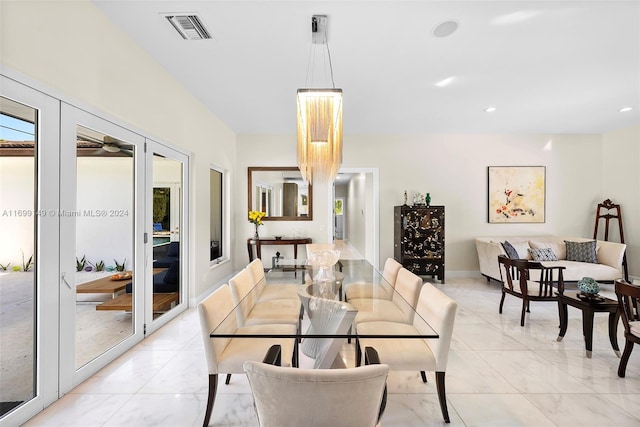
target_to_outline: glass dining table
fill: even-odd
[[[384,278],[367,260],[342,260],[336,265],[331,279],[320,281],[314,280],[317,272],[313,266],[306,265],[305,260],[292,260],[283,262],[265,273],[265,283],[256,285],[253,292],[249,292],[209,335],[213,338],[288,338],[295,339],[297,352],[299,348],[305,355],[314,360],[313,368],[332,368],[345,341],[361,338],[374,339],[436,339],[440,336]],[[266,333],[262,334],[241,334],[231,324],[242,324],[242,311],[246,312],[246,305],[256,303],[261,286],[278,286],[280,285],[295,285],[301,306],[299,326],[295,333],[283,334]],[[367,311],[367,319],[376,318],[379,311],[382,316],[385,304],[380,302],[384,300],[391,301],[407,315],[406,323],[415,326],[411,328],[404,328],[402,334],[391,334],[381,331],[364,334],[358,332],[357,323],[358,312]],[[353,285],[371,287],[370,292],[375,298],[368,299],[366,304],[360,303],[358,308],[343,299],[346,289]],[[272,323],[277,323],[277,312]],[[267,318],[264,323],[270,323]]]

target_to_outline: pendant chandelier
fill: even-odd
[[[298,165],[303,178],[310,182],[326,182],[335,180],[342,160],[342,90],[334,87],[330,53],[327,41],[326,32],[327,16],[315,15],[312,18],[312,45],[325,45],[326,49],[331,77],[332,88],[316,89],[297,89],[297,137]],[[312,67],[311,59],[308,68]],[[308,79],[309,68],[306,75]]]

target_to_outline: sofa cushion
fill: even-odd
[[[590,241],[584,242],[577,242],[565,241],[566,246],[567,250],[567,260],[572,261],[592,263],[598,263],[597,259],[596,246],[597,242],[594,240]]]
[[[551,248],[530,248],[529,251],[533,260],[536,261],[557,261],[558,258],[552,250]]]
[[[167,254],[167,257],[177,257],[179,256],[180,242],[178,241],[172,241],[174,242],[170,242]]]
[[[501,243],[502,246],[507,256],[512,259],[518,259],[520,258],[517,251],[513,246],[512,244],[507,241]]]
[[[533,240],[529,242],[530,247],[536,249],[547,248],[551,249],[556,256],[558,260],[562,260],[566,259],[566,245],[563,240],[558,242],[542,241],[533,241]]]
[[[511,240],[509,243],[514,247],[517,252],[519,260],[520,259],[526,259],[530,260],[532,259],[530,254],[528,250],[530,248],[528,240],[519,241],[515,241]]]
[[[163,279],[163,282],[167,284],[177,284],[179,279],[179,274],[180,270],[179,266],[179,262],[180,261],[176,260],[171,263],[171,264],[166,273]]]

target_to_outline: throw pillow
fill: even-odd
[[[516,250],[513,246],[512,244],[507,241],[506,241],[502,243],[501,244],[507,256],[512,259],[518,259],[520,258],[517,251]]]
[[[597,258],[596,245],[597,243],[594,239],[593,241],[581,242],[577,242],[565,241],[567,252],[567,260],[572,261],[592,263],[598,263]]]
[[[549,248],[530,248],[529,251],[534,261],[557,261],[558,258],[553,251]]]
[[[541,241],[530,241],[529,243],[531,248],[537,248],[535,249],[544,248],[550,248],[556,256],[558,260],[566,260],[566,245],[563,240],[555,242],[547,241],[549,242]]]

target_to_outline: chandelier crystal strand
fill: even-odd
[[[298,162],[303,178],[309,181],[318,180],[324,182],[335,179],[342,160],[342,89],[298,89]]]

